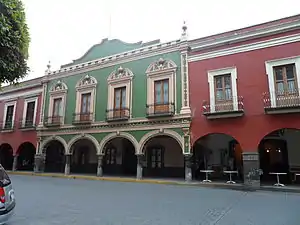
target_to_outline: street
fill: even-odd
[[[197,187],[163,185],[132,183],[124,183],[100,181],[78,180],[28,176],[10,175],[16,194],[17,205],[15,214],[8,225],[52,225],[56,224],[65,225],[165,225],[260,225],[299,225],[300,217],[299,211],[300,199],[300,194],[269,192],[252,192],[248,193],[237,191],[213,189]]]

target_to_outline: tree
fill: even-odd
[[[30,38],[27,24],[26,23],[25,12],[24,7],[21,0],[0,0],[0,84],[5,83],[16,83],[19,79],[24,78],[29,70],[27,65],[28,53]]]

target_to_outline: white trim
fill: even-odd
[[[9,93],[5,94],[2,94],[0,91],[0,101],[4,101],[2,100],[9,101],[10,99],[14,99],[19,97],[23,97],[36,95],[42,93],[43,89],[41,88],[37,88],[39,89],[36,89],[28,91],[21,91],[17,93],[13,94]]]
[[[15,118],[17,103],[17,101],[11,101],[13,102],[9,102],[5,103],[4,110],[3,121],[2,128],[6,127],[5,126],[7,113],[7,108],[10,106],[14,106],[13,114],[12,119],[12,127],[10,128],[13,128],[15,121],[14,122]]]
[[[34,107],[33,124],[34,126],[36,122],[37,109],[38,101],[38,97],[33,97],[35,98],[31,98],[25,99],[24,103],[23,112],[22,121],[22,125],[23,127],[26,121],[26,117],[28,105],[29,104],[27,103],[34,102],[35,106]]]
[[[80,134],[75,136],[68,142],[67,147],[66,154],[73,154],[72,148],[74,144],[78,141],[83,140],[88,140],[92,142],[96,150],[97,154],[100,154],[100,145],[96,138],[93,136],[89,134]]]
[[[294,34],[296,35],[291,35],[283,37],[275,38],[269,40],[251,43],[234,47],[214,51],[200,54],[190,55],[188,58],[188,62],[192,62],[204,60],[213,58],[218,57],[235,54],[245,52],[261,49],[271,47],[287,44],[296,42],[300,41],[300,34]]]
[[[230,68],[224,68],[216,70],[212,70],[207,72],[208,74],[209,91],[210,101],[210,111],[211,113],[215,112],[215,90],[214,77],[216,76],[228,74],[231,74],[232,94],[233,100],[233,104],[234,110],[238,110],[238,105],[237,86],[237,69],[236,67],[232,67]]]
[[[297,79],[297,88],[299,88],[300,86],[300,56],[296,56],[287,58],[281,59],[279,59],[267,61],[265,62],[266,72],[266,73],[268,77],[269,91],[271,103],[271,107],[276,107],[277,101],[276,103],[275,85],[274,76],[274,72],[273,67],[278,66],[290,64],[295,64],[295,67]]]
[[[68,145],[67,143],[62,137],[53,135],[53,136],[48,137],[44,140],[41,143],[38,151],[39,153],[43,153],[43,151],[47,144],[54,140],[59,141],[64,147],[64,151],[66,155],[68,153],[67,148],[68,150]]]

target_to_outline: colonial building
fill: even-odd
[[[263,183],[269,179],[277,179],[269,172],[277,172],[288,173],[281,178],[286,182],[290,181],[293,171],[299,171],[300,165],[299,140],[300,118],[299,120],[300,104],[299,92],[300,82],[300,15],[290,17],[237,30],[190,41],[191,50],[188,57],[189,67],[191,109],[193,113],[193,119],[191,127],[191,145],[193,146],[197,168],[212,168],[216,177],[221,177],[224,169],[237,171],[246,178],[250,170],[261,168],[264,173],[261,178]],[[259,175],[254,178],[259,184]]]
[[[40,110],[41,104],[40,99],[42,91],[41,78],[31,80],[19,83],[19,84],[2,87],[0,94],[0,116],[1,120],[0,127],[1,132],[0,135],[0,162],[5,169],[22,170],[33,170],[34,162],[34,156],[36,152],[37,145],[36,126],[40,118]]]
[[[146,43],[125,43],[117,39],[111,40],[106,39],[90,48],[82,57],[69,64],[63,66],[57,71],[48,70],[43,78],[43,90],[42,123],[38,126],[39,147],[36,157],[36,171],[75,173],[89,173],[101,176],[117,175],[136,176],[139,180],[142,176],[155,177],[160,176],[175,177],[190,178],[189,164],[185,162],[190,158],[190,141],[189,130],[191,113],[189,103],[189,93],[187,56],[188,44],[186,34],[186,29],[184,25],[181,39],[166,43],[162,43],[158,40]]]

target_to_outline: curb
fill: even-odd
[[[10,171],[6,171],[10,175],[36,176],[45,177],[61,178],[68,179],[79,179],[88,180],[105,181],[118,182],[141,183],[156,184],[173,185],[186,186],[201,187],[208,188],[225,189],[250,192],[257,191],[285,192],[292,193],[300,193],[300,188],[280,187],[265,186],[255,187],[247,187],[241,184],[233,184],[235,185],[229,184],[215,183],[183,182],[177,181],[157,180],[143,179],[139,180],[134,178],[112,177],[101,177],[81,175],[69,175],[50,173],[38,173],[32,172]]]

